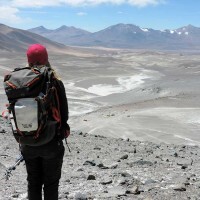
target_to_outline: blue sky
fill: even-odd
[[[2,23],[16,28],[27,29],[42,25],[50,29],[54,29],[59,27],[62,25],[73,26],[93,32],[97,31],[118,23],[125,23],[134,24],[144,28],[150,28],[163,30],[164,29],[175,29],[190,24],[200,27],[200,0],[70,0],[32,0],[34,1],[26,0],[0,0],[0,23]]]

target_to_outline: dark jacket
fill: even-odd
[[[60,80],[56,79],[57,85],[57,90],[59,98],[60,111],[61,117],[61,126],[67,126],[67,130],[70,130],[70,128],[68,124],[67,123],[69,115],[68,107],[68,103],[65,90],[63,82]]]
[[[68,137],[70,132],[70,128],[67,122],[68,120],[69,114],[68,107],[68,103],[67,99],[64,85],[62,81],[57,79],[55,79],[54,85],[56,86],[59,102],[59,107],[61,118],[61,124],[60,128],[58,128],[57,132],[58,138],[62,140],[63,139]]]

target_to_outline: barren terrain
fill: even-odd
[[[115,50],[92,51],[87,49],[84,55],[56,54],[50,54],[50,61],[64,82],[69,103],[70,125],[73,133],[69,142],[72,149],[72,154],[66,153],[63,168],[63,177],[61,181],[61,199],[71,198],[78,199],[199,199],[199,184],[200,176],[199,172],[200,116],[200,106],[199,102],[200,94],[199,87],[200,59],[199,55],[185,53],[159,52],[142,51],[138,52]],[[3,199],[23,199],[26,195],[26,183],[23,164],[18,169],[19,174],[12,177],[10,181],[1,186],[0,195]],[[13,158],[17,153],[17,147],[9,129],[6,129],[7,124],[1,120],[2,133],[0,139],[5,142],[1,145],[1,164],[0,172],[3,173],[6,167],[13,164]],[[13,68],[27,65],[25,55],[17,54],[9,54],[3,53],[0,59],[0,96],[1,100],[0,107],[3,111],[6,100],[2,85],[3,75]],[[95,180],[87,181],[89,175],[94,175]],[[98,165],[101,161],[106,169],[102,169]],[[117,163],[116,169],[112,168]],[[75,195],[83,195],[79,198]],[[16,187],[11,189],[12,184]],[[16,197],[11,196],[16,193]]]

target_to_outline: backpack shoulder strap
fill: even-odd
[[[13,72],[25,69],[31,69],[31,67],[21,67],[23,68],[17,67],[19,68],[15,68],[13,71]]]

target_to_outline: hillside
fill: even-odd
[[[34,33],[31,33],[27,31],[10,27],[3,24],[0,24],[0,50],[10,51],[15,52],[23,51],[28,48],[27,47],[27,46],[34,43],[40,43],[46,46],[49,50],[54,51],[61,50],[65,50],[66,47],[64,45],[60,44],[59,44],[41,36]]]

